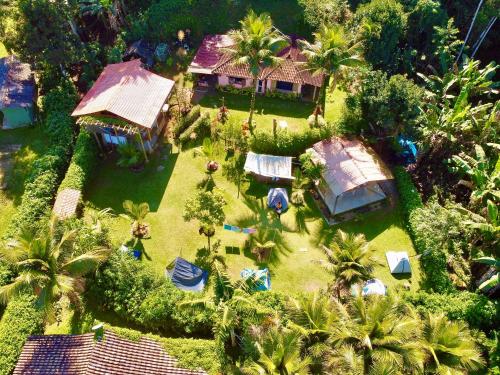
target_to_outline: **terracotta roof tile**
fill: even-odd
[[[233,64],[231,58],[220,52],[220,48],[213,40],[221,39],[222,37],[226,38],[223,46],[227,47],[231,45],[229,37],[225,35],[206,36],[189,68],[194,72],[201,66],[206,69],[208,69],[207,73],[231,76],[250,79],[252,76],[247,66]],[[293,83],[308,84],[321,87],[323,79],[323,76],[313,76],[309,71],[305,70],[304,63],[307,59],[301,52],[294,39],[291,45],[279,52],[278,56],[283,58],[283,62],[279,67],[271,68],[264,68],[259,75],[259,79],[268,79]]]
[[[151,339],[143,337],[136,342],[125,339],[107,330],[102,341],[94,341],[94,334],[74,335],[59,335],[33,336],[29,338],[24,347],[13,375],[57,375],[61,374],[68,375],[170,375],[206,375],[206,372],[189,370],[177,367],[177,360],[168,354],[159,343]]]
[[[73,112],[72,116],[88,115],[106,111],[131,122],[148,128],[152,127],[163,105],[173,89],[174,82],[151,72],[141,67],[141,61],[138,59],[127,62],[107,65],[92,87],[84,97]]]

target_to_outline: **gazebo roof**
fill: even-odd
[[[136,125],[148,128],[152,127],[166,100],[174,87],[174,81],[167,79],[142,68],[140,59],[106,66],[97,80],[73,112],[71,116],[82,116],[102,113],[115,115]]]

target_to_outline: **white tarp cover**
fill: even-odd
[[[245,172],[251,172],[264,177],[288,179],[295,179],[292,175],[292,157],[276,156],[261,154],[257,154],[252,152],[248,152],[244,168]]]
[[[411,268],[407,252],[398,252],[390,251],[386,252],[386,256],[387,260],[391,273],[411,273]]]

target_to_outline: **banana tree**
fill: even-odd
[[[484,292],[486,292],[498,285],[499,283],[500,260],[492,257],[481,257],[476,259],[475,258],[475,262],[488,265],[494,268],[495,272],[486,280],[479,285],[478,289]]]

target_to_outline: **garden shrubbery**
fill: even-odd
[[[43,333],[43,314],[35,308],[34,303],[35,297],[31,295],[23,295],[11,301],[8,305],[0,322],[0,375],[9,375],[14,368],[24,345],[29,336]]]
[[[487,332],[499,326],[500,324],[500,319],[498,307],[498,303],[488,299],[486,296],[475,293],[465,291],[458,293],[445,294],[429,293],[422,291],[405,294],[405,300],[414,305],[420,312],[427,311],[434,313],[445,313],[450,320],[463,320],[468,322],[471,327]]]
[[[275,136],[271,133],[264,131],[257,131],[254,136],[249,139],[249,145],[251,150],[256,153],[286,156],[298,156],[315,143],[332,136],[334,132],[333,126],[329,125],[319,129],[307,129],[301,132],[277,131]]]
[[[187,114],[179,121],[177,123],[173,130],[174,137],[177,138],[190,126],[200,117],[201,111],[201,105],[197,105],[192,108],[188,114]]]
[[[68,188],[70,188],[82,191],[97,161],[97,149],[95,141],[92,137],[91,134],[84,130],[79,133],[75,146],[75,150],[66,174],[59,188],[59,191]]]
[[[210,116],[209,112],[203,112],[189,127],[180,134],[179,139],[180,143],[184,143],[194,138],[199,138],[202,133],[209,131],[210,127]]]
[[[90,288],[90,297],[101,301],[104,309],[116,312],[121,318],[152,331],[159,331],[165,333],[183,334],[190,333],[200,336],[207,336],[211,334],[213,310],[208,308],[195,313],[190,309],[183,309],[178,307],[178,303],[194,297],[192,294],[186,293],[178,289],[165,277],[159,277],[146,266],[127,254],[115,253],[106,264],[100,272]]]
[[[44,131],[48,134],[51,145],[49,151],[33,163],[31,172],[27,179],[22,201],[14,215],[7,231],[7,237],[14,237],[23,228],[36,228],[36,224],[49,210],[59,183],[63,175],[71,154],[74,135],[73,122],[69,112],[74,108],[77,98],[74,86],[69,82],[64,81],[62,84],[48,92],[46,96],[42,98],[44,121]]]

